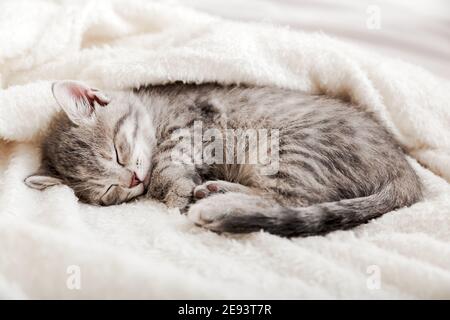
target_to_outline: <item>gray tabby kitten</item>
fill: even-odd
[[[170,207],[180,207],[195,224],[217,232],[247,233],[260,230],[286,237],[318,235],[359,225],[390,211],[413,204],[422,198],[421,183],[393,138],[370,114],[343,102],[322,96],[307,95],[300,92],[264,87],[224,86],[212,84],[195,85],[175,84],[148,87],[126,92],[109,92],[105,94],[82,83],[74,81],[58,81],[52,87],[55,99],[63,110],[52,122],[42,145],[42,165],[38,172],[25,180],[29,187],[40,189],[63,183],[71,187],[82,202],[103,205],[111,205],[125,202],[142,195],[161,200]],[[261,174],[260,164],[230,163],[195,164],[173,161],[173,151],[180,142],[172,137],[177,130],[186,128],[192,132],[196,121],[201,121],[203,129],[215,128],[222,132],[229,129],[276,129],[279,133],[278,151],[279,165],[277,172],[271,175]],[[212,141],[202,141],[206,147]],[[245,145],[246,153],[251,148]]]

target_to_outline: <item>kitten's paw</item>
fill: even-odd
[[[192,192],[196,185],[192,180],[187,179],[183,179],[174,184],[174,185],[167,194],[163,202],[170,208],[179,208],[182,212],[192,201]]]
[[[218,181],[208,181],[194,188],[193,193],[194,198],[198,200],[201,199],[205,198],[212,194],[217,193],[224,193],[227,191],[224,185]]]
[[[256,193],[252,189],[246,186],[236,183],[226,181],[222,180],[214,180],[212,181],[208,181],[202,184],[197,186],[193,191],[193,196],[196,200],[202,199],[214,194],[230,192],[237,192],[245,194],[249,194]]]
[[[164,201],[167,207],[172,208],[179,208],[181,212],[182,211],[190,204],[192,198],[191,197],[181,196],[175,193],[171,192],[166,197],[165,201]]]

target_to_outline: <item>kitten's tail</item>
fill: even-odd
[[[250,212],[226,215],[221,221],[217,231],[236,233],[246,233],[261,230],[261,229],[273,234],[286,237],[292,237],[318,235],[322,235],[332,231],[348,229],[367,222],[386,213],[395,209],[413,204],[421,198],[420,188],[405,188],[401,189],[395,184],[390,184],[377,193],[364,197],[343,200],[335,202],[328,202],[306,207],[294,208],[289,208],[278,206],[261,209],[253,208]]]

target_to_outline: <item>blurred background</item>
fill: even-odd
[[[229,19],[244,21],[254,21],[278,25],[306,31],[320,31],[340,39],[358,44],[384,55],[404,60],[419,65],[444,78],[450,79],[450,0],[444,0],[333,0],[228,0],[224,1],[216,0],[161,0],[161,2],[179,4]]]

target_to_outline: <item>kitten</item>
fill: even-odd
[[[52,121],[42,145],[42,165],[38,172],[24,180],[29,187],[40,189],[63,183],[71,187],[82,202],[103,205],[111,205],[125,202],[142,195],[161,200],[170,207],[177,207],[187,212],[188,217],[198,225],[217,232],[245,233],[261,230],[287,237],[325,234],[334,230],[351,228],[398,208],[410,205],[422,199],[421,183],[393,138],[369,113],[335,99],[304,94],[300,92],[264,87],[175,84],[145,87],[131,91],[101,92],[77,81],[58,81],[52,87],[54,97],[63,110]],[[214,129],[223,143],[223,152],[229,156],[225,163],[195,162],[174,161],[174,152],[180,145],[180,140],[173,137],[182,130],[195,136],[196,125],[201,122],[200,135]],[[236,150],[228,144],[240,138],[245,129],[266,130],[279,134],[276,144],[270,144],[267,151],[277,151],[277,169],[270,174],[264,174],[261,169],[266,165],[236,162]],[[247,143],[243,145],[247,156],[256,150]],[[201,147],[207,149],[213,141],[202,138]],[[231,140],[223,141],[230,130],[236,133]],[[189,142],[184,145],[189,148],[193,146]]]

